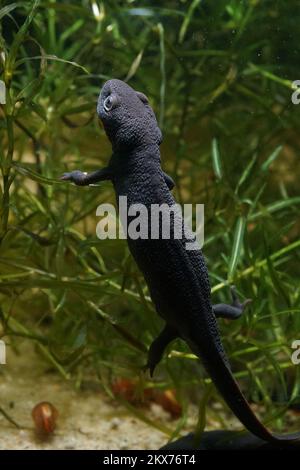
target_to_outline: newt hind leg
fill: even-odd
[[[161,360],[164,352],[169,343],[178,337],[178,333],[172,328],[167,324],[160,333],[154,340],[151,345],[148,352],[148,358],[147,363],[143,370],[149,369],[151,377],[152,377],[155,369],[158,364]]]
[[[252,300],[248,299],[241,303],[238,297],[236,290],[234,286],[230,287],[232,298],[232,305],[224,304],[216,304],[212,306],[214,314],[218,319],[219,317],[233,320],[237,319],[241,316],[248,304],[252,302]]]

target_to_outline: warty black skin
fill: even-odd
[[[288,450],[298,450],[297,446],[291,446],[287,449],[286,445],[276,442],[267,442],[247,432],[241,432],[226,430],[217,430],[213,431],[202,432],[199,444],[197,440],[194,434],[192,433],[182,437],[175,441],[168,443],[159,450],[177,451],[182,450],[199,450],[228,451],[238,450],[239,451]]]
[[[172,340],[178,337],[182,338],[202,361],[217,388],[230,408],[249,431],[258,437],[269,442],[293,443],[300,438],[300,434],[281,436],[271,434],[255,416],[232,374],[229,363],[221,342],[216,316],[235,319],[239,317],[246,304],[240,304],[233,290],[233,304],[212,306],[208,273],[201,250],[186,251],[185,242],[193,237],[186,231],[186,236],[181,239],[128,239],[129,248],[148,285],[151,297],[158,313],[166,322],[164,329],[151,345],[147,364],[151,373],[161,358],[165,348]],[[78,185],[87,185],[103,180],[112,180],[117,197],[127,196],[128,207],[132,204],[142,204],[149,208],[151,204],[167,204],[172,207],[176,202],[170,191],[173,185],[172,179],[162,171],[159,147],[163,139],[154,114],[145,95],[136,91],[122,81],[114,79],[105,83],[98,100],[97,111],[112,146],[112,155],[107,167],[90,174],[79,171],[64,174],[62,179],[71,181]],[[185,222],[176,214],[172,220],[172,227]]]

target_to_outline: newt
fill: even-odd
[[[247,303],[241,304],[234,290],[232,305],[220,304],[213,306],[211,302],[211,291],[208,272],[204,257],[200,249],[186,250],[186,243],[194,237],[185,225],[184,218],[175,212],[171,219],[171,235],[168,240],[160,236],[156,240],[150,237],[133,239],[128,236],[128,245],[131,253],[144,277],[157,312],[165,322],[164,328],[150,346],[147,365],[152,375],[161,358],[167,345],[176,338],[180,338],[186,342],[194,354],[201,359],[207,372],[228,406],[245,427],[253,434],[264,441],[283,444],[299,442],[300,434],[278,435],[272,434],[255,415],[240,388],[232,373],[228,358],[222,344],[216,317],[235,319],[241,315]],[[128,206],[144,204],[149,210],[152,204],[165,204],[171,208],[177,203],[171,192],[175,182],[161,168],[160,148],[162,134],[153,111],[146,96],[140,92],[136,91],[123,81],[112,79],[105,83],[98,99],[97,112],[112,147],[112,153],[107,167],[88,174],[77,170],[63,175],[62,179],[83,186],[106,180],[111,180],[118,200],[120,196],[126,196]],[[172,235],[179,226],[184,228],[183,237],[179,239]]]

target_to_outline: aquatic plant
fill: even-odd
[[[281,415],[290,402],[299,402],[299,369],[291,362],[292,342],[300,336],[299,189],[299,108],[292,103],[293,81],[299,79],[297,67],[300,52],[298,41],[297,1],[190,1],[170,0],[153,4],[143,1],[37,1],[20,3],[3,2],[0,11],[0,77],[7,91],[0,110],[1,165],[0,222],[0,282],[2,337],[17,349],[23,341],[33,342],[58,372],[78,385],[90,374],[96,375],[109,394],[111,378],[140,376],[141,387],[149,380],[140,373],[146,358],[145,351],[160,328],[159,320],[154,313],[144,281],[129,255],[125,240],[98,240],[95,233],[97,205],[114,200],[109,182],[93,188],[76,188],[61,183],[58,178],[65,171],[83,167],[88,171],[103,166],[111,150],[96,117],[95,104],[102,83],[109,77],[121,78],[147,94],[157,114],[164,136],[162,148],[163,166],[176,181],[176,196],[180,202],[204,203],[206,219],[204,252],[208,259],[214,302],[229,300],[229,284],[235,283],[243,296],[253,298],[253,303],[242,319],[233,324],[221,323],[223,339],[235,371],[249,399],[263,403],[274,428],[285,425]],[[216,398],[198,363],[180,341],[172,345],[151,387],[176,388],[185,410],[194,390],[202,391],[198,430],[204,425],[203,403]],[[222,421],[222,414],[209,407],[210,412]],[[177,433],[186,419],[186,413],[178,424]],[[130,407],[133,412],[146,419],[143,414]]]

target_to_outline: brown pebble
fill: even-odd
[[[32,416],[35,426],[36,432],[40,435],[48,435],[53,433],[56,427],[56,423],[58,415],[58,411],[51,403],[47,402],[40,402],[33,408],[32,412]]]

